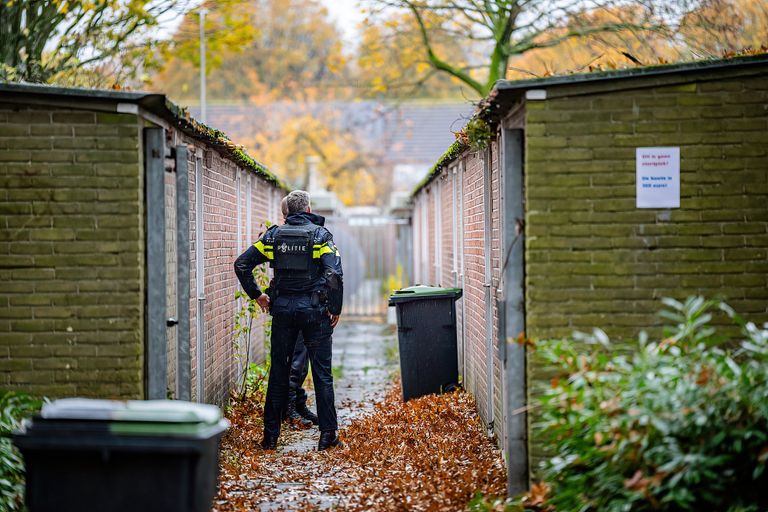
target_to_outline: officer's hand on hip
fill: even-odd
[[[266,293],[262,293],[256,300],[256,301],[261,308],[263,312],[267,312],[269,308],[270,303],[270,299],[268,295]]]
[[[331,320],[331,325],[334,329],[335,328],[339,321],[340,317],[340,315],[334,315],[329,312],[329,316]]]

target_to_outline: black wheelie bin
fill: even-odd
[[[219,439],[229,426],[216,406],[167,400],[145,401],[122,401],[79,399],[59,399],[44,405],[40,413],[14,435],[14,442],[22,453],[26,469],[26,504],[30,512],[73,512],[77,511],[144,512],[202,512],[210,510],[217,488]]]
[[[389,297],[389,305],[396,307],[403,401],[429,394],[446,392],[456,389],[459,383],[457,345],[455,302],[462,294],[461,288],[443,288],[418,285],[399,290]]]

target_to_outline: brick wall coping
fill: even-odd
[[[768,65],[768,53],[756,55],[718,59],[711,59],[671,64],[643,66],[624,69],[591,72],[521,80],[498,80],[488,97],[492,99],[497,94],[502,91],[524,91],[544,87],[548,88],[566,85],[588,84],[588,83],[634,79],[640,77],[661,77],[669,75],[683,75],[702,71],[728,75],[737,69]],[[610,84],[613,90],[635,87],[632,83],[630,81]]]
[[[268,168],[249,155],[244,148],[233,143],[227,135],[194,119],[186,109],[175,104],[163,94],[156,93],[62,87],[47,85],[20,83],[0,83],[0,100],[7,97],[21,103],[77,107],[82,108],[86,104],[95,110],[138,114],[140,108],[165,120],[192,137],[204,143],[230,160],[254,172],[269,182],[287,191],[289,187],[272,173]]]
[[[768,53],[758,55],[653,66],[647,66],[617,70],[577,74],[511,81],[507,80],[499,80],[487,97],[480,101],[472,119],[482,118],[494,127],[511,109],[514,105],[518,104],[529,90],[546,88],[544,99],[567,96],[612,92],[628,89],[670,85],[691,79],[691,75],[703,75],[709,81],[742,74],[763,73],[768,69]],[[461,147],[457,140],[442,156],[428,172],[424,179],[417,185],[410,196],[414,197],[429,184],[452,162],[457,159],[467,150],[468,146]]]

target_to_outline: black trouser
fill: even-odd
[[[326,308],[311,305],[310,296],[287,297],[279,296],[272,305],[271,366],[264,415],[264,434],[275,437],[279,436],[282,414],[287,405],[291,364],[298,335],[302,334],[311,364],[316,400],[320,431],[332,431],[338,428],[334,399],[332,368],[332,329]]]
[[[296,343],[290,370],[289,387],[288,402],[294,402],[299,407],[305,405],[307,400],[307,394],[302,386],[308,374],[309,368],[309,363],[308,352],[304,342],[303,336],[300,332]]]

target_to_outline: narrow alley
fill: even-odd
[[[318,436],[318,430],[314,428],[304,430],[284,425],[279,447],[274,453],[255,450],[253,456],[262,459],[256,463],[271,470],[258,472],[256,478],[223,480],[222,487],[230,499],[242,499],[264,511],[291,510],[316,507],[329,508],[339,505],[339,498],[330,491],[332,475],[323,474],[318,470],[326,466],[321,462],[328,456],[316,452]],[[334,333],[334,370],[337,412],[341,429],[348,427],[354,418],[372,410],[375,402],[383,400],[385,393],[391,385],[396,366],[396,335],[390,326],[374,323],[349,323],[341,322]],[[314,396],[310,388],[310,408],[314,410]],[[259,432],[256,428],[254,444],[258,441]],[[311,385],[311,374],[304,385]]]
[[[498,451],[482,431],[471,400],[466,393],[426,397],[403,404],[397,380],[397,335],[394,327],[379,323],[340,323],[334,335],[334,366],[336,401],[344,448],[317,452],[318,431],[315,427],[306,430],[284,426],[277,451],[264,451],[256,446],[261,434],[260,403],[249,403],[231,417],[234,425],[222,444],[221,490],[213,508],[218,512],[251,510],[270,511],[341,509],[348,510],[367,510],[373,507],[380,510],[460,510],[476,490],[486,490],[488,494],[502,494],[506,481],[503,463]],[[422,450],[430,452],[430,457],[423,456]],[[314,407],[310,388],[310,408]]]

